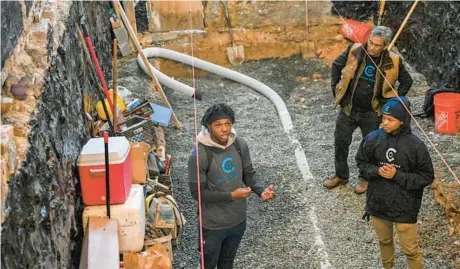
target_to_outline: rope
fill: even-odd
[[[193,97],[194,111],[194,123],[195,139],[196,161],[197,188],[198,194],[198,211],[199,229],[200,251],[201,269],[204,269],[204,256],[203,233],[202,217],[201,196],[200,173],[198,140],[196,138],[198,134],[197,110],[196,103],[196,96],[194,93]],[[192,20],[192,1],[190,0],[189,3],[189,14],[190,36],[190,41],[192,61],[192,87],[196,93],[195,69],[194,62],[194,56]]]
[[[457,182],[460,184],[460,180],[456,174],[440,152],[432,141],[428,136],[414,116],[402,101],[398,93],[390,83],[384,75],[382,71],[374,61],[362,44],[359,43],[360,45],[363,49],[366,54],[376,67],[376,69],[380,74],[388,85],[390,86],[392,90],[403,105],[405,109],[421,131],[424,136],[435,151],[438,155],[444,164]],[[343,21],[345,24],[345,20],[344,18],[339,12],[334,5],[332,1],[331,2],[332,6]],[[352,33],[357,41],[358,40],[354,32],[352,32]]]

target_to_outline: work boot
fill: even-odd
[[[332,177],[334,178],[330,178],[326,179],[323,183],[323,186],[329,189],[331,189],[336,187],[339,185],[344,185],[348,183],[348,180],[337,176]]]
[[[354,190],[356,194],[361,194],[365,193],[368,187],[368,180],[365,179],[360,177],[359,180],[358,184],[356,185],[355,190]]]

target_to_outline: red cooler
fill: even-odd
[[[85,144],[79,157],[78,165],[84,205],[102,205],[106,204],[104,144],[104,138],[92,138]],[[129,141],[124,137],[109,137],[109,159],[110,193],[110,204],[123,204],[128,198],[133,180],[132,176],[130,156],[129,158],[130,146]]]

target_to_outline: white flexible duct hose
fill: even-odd
[[[147,58],[156,57],[164,58],[172,60],[196,67],[221,76],[245,85],[257,91],[268,98],[275,106],[278,112],[283,128],[286,133],[290,133],[293,128],[292,120],[286,106],[280,96],[273,90],[266,85],[250,77],[224,67],[192,57],[188,55],[167,49],[159,48],[147,48],[142,50]],[[158,78],[159,82],[170,88],[191,96],[195,95],[195,90],[191,87],[175,80],[162,73],[150,64],[153,73]],[[148,74],[147,70],[139,54],[137,60],[140,67]],[[197,100],[199,96],[199,93],[197,93]]]

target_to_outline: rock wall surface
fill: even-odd
[[[41,41],[45,42],[47,60],[39,64],[33,57],[29,56],[30,64],[38,74],[24,74],[35,77],[35,83],[31,83],[31,87],[41,87],[32,97],[37,98],[36,107],[30,109],[31,113],[26,116],[25,111],[11,111],[2,117],[2,122],[15,125],[15,137],[28,141],[21,167],[9,180],[5,206],[6,218],[2,225],[1,248],[1,268],[77,268],[80,257],[82,235],[81,213],[82,209],[76,164],[80,150],[89,137],[89,132],[84,114],[84,98],[93,96],[96,88],[83,52],[76,29],[81,14],[86,15],[88,28],[106,78],[110,80],[111,64],[111,33],[108,10],[110,2],[101,1],[95,2],[61,2],[53,17],[56,21],[46,22],[47,30],[44,35],[32,35],[26,38],[29,44]],[[27,118],[28,124],[21,137],[17,127],[18,117]],[[11,89],[8,85],[3,85],[2,94],[8,94]],[[7,18],[16,14],[6,10]],[[31,54],[31,50],[26,50],[24,54]],[[10,62],[13,66],[20,63]],[[38,86],[39,81],[44,82]]]
[[[3,1],[0,3],[1,9],[1,67],[2,69],[6,60],[11,54],[15,46],[17,45],[18,39],[21,34],[23,30],[23,20],[21,8],[19,1]]]

